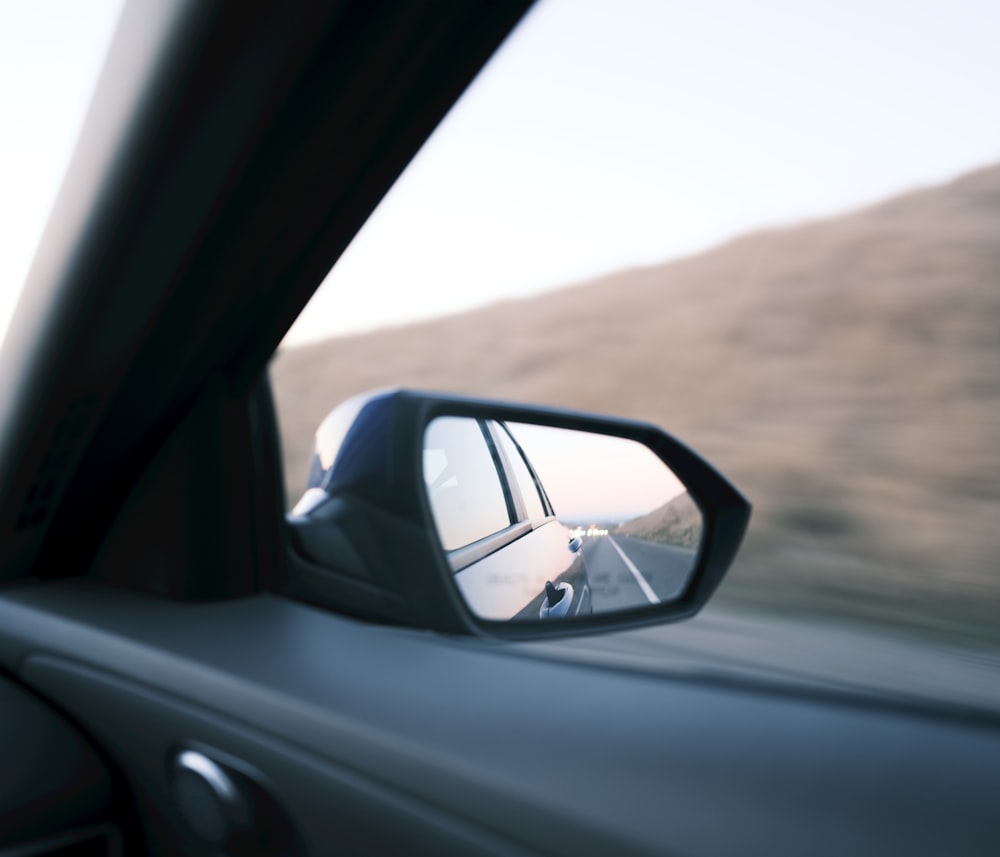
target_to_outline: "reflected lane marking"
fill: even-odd
[[[628,569],[635,579],[643,593],[651,604],[659,604],[660,600],[655,593],[645,578],[638,569],[626,555],[616,542],[613,537],[608,536],[609,541],[618,553]]]

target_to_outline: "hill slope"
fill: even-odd
[[[914,192],[847,216],[748,235],[707,253],[665,265],[627,271],[577,286],[409,327],[283,350],[273,368],[292,496],[299,495],[312,432],[330,407],[355,392],[382,385],[414,386],[587,409],[655,421],[699,450],[743,488],[756,507],[748,544],[720,594],[727,599],[865,615],[926,628],[1000,638],[1000,579],[993,573],[1000,550],[1000,168],[992,166],[941,187]]]

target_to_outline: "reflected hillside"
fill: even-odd
[[[1000,253],[1000,166],[973,173],[945,186],[910,193],[848,216],[752,234],[694,258],[618,274],[532,299],[511,302],[420,325],[284,350],[272,369],[288,459],[288,492],[297,498],[303,484],[311,434],[331,406],[358,391],[384,385],[402,385],[568,406],[655,421],[708,457],[746,492],[756,507],[745,549],[720,590],[719,601],[777,609],[854,616],[954,636],[1000,641],[1000,574],[994,571],[1000,551]]]
[[[700,542],[702,530],[702,514],[686,492],[675,497],[663,505],[647,514],[621,524],[613,529],[614,535],[627,536],[665,544],[696,548]]]

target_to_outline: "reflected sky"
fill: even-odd
[[[640,443],[625,439],[563,429],[508,422],[508,427],[534,467],[559,517],[564,521],[595,523],[623,522],[656,509],[685,490],[683,485],[657,456]]]

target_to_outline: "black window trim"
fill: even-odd
[[[555,517],[555,512],[544,488],[528,457],[507,426],[505,422],[497,422],[497,424],[511,442],[517,451],[525,465],[534,483],[536,489],[542,501],[543,509],[547,519]]]
[[[510,478],[502,451],[492,435],[486,420],[478,419],[477,423],[483,436],[499,479],[506,503],[509,524],[513,525],[525,520],[524,506],[515,481]]]

